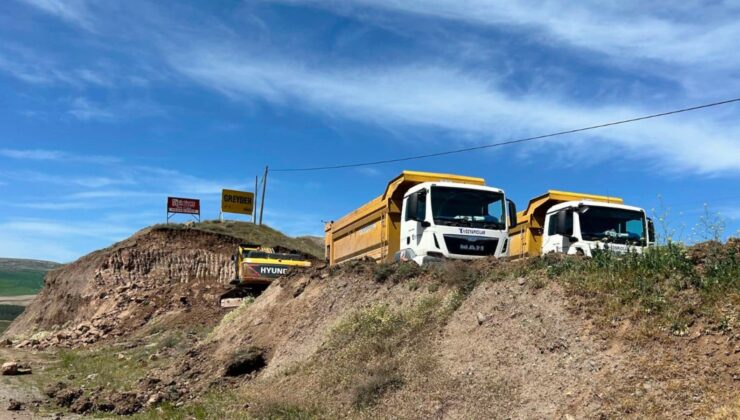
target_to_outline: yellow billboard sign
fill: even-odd
[[[221,211],[225,213],[234,213],[252,215],[254,206],[254,193],[232,190],[223,189],[222,194]]]

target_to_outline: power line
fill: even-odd
[[[290,168],[272,169],[273,172],[287,172],[314,171],[378,165],[449,155],[503,146],[522,143],[570,134],[630,123],[698,110],[733,103],[740,102],[740,97],[737,98],[680,109],[623,120],[605,123],[591,126],[524,138],[483,145],[427,154],[390,159],[366,162],[302,168]]]

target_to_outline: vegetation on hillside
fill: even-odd
[[[43,286],[43,280],[46,273],[51,270],[60,266],[60,264],[48,261],[21,259],[0,258],[0,296],[7,296],[30,295],[36,294]]]
[[[36,294],[43,287],[46,271],[33,271],[29,270],[13,271],[9,271],[0,269],[0,296],[8,296],[31,295]]]
[[[23,312],[24,308],[23,306],[11,305],[0,304],[0,321],[10,321],[14,319]]]
[[[15,271],[27,270],[44,271],[48,271],[60,266],[62,264],[50,261],[27,259],[4,258],[0,258],[0,270]]]
[[[270,247],[282,247],[305,253],[318,258],[323,258],[324,254],[323,246],[313,237],[306,236],[295,238],[287,236],[280,232],[266,225],[259,226],[249,222],[231,221],[220,222],[218,221],[205,221],[200,223],[186,224],[165,224],[155,225],[153,229],[193,229],[228,235],[237,238],[246,243],[252,243]]]

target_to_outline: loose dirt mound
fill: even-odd
[[[147,323],[164,322],[169,324],[186,323],[216,323],[223,313],[218,304],[218,298],[234,275],[233,264],[230,259],[238,240],[229,236],[193,230],[147,229],[109,248],[95,252],[48,274],[43,289],[36,299],[5,333],[3,337],[21,337],[26,339],[17,345],[41,348],[51,345],[70,347],[94,343],[104,338],[128,335]]]
[[[609,354],[603,341],[588,334],[589,323],[568,310],[566,300],[556,284],[540,291],[516,280],[486,283],[473,291],[458,308],[449,306],[460,292],[444,284],[439,289],[438,274],[423,274],[410,285],[406,282],[379,284],[371,280],[375,264],[358,264],[333,275],[327,270],[317,270],[305,276],[283,279],[272,286],[250,306],[242,308],[214,331],[210,341],[194,351],[174,369],[165,374],[168,379],[200,377],[199,387],[223,382],[227,367],[239,349],[262,349],[267,367],[249,376],[247,391],[256,401],[275,400],[304,407],[319,406],[330,416],[345,414],[364,400],[359,395],[386,387],[388,397],[363,413],[393,413],[401,417],[479,418],[508,414],[520,418],[553,418],[571,413],[591,417],[601,413],[606,383],[630,372],[619,354]],[[336,345],[337,333],[354,313],[370,324],[399,316],[404,320],[381,338],[387,345],[398,345],[387,353],[366,353],[361,348],[348,355],[343,347],[363,337],[355,337],[340,346]],[[412,332],[402,337],[395,337],[396,332],[409,328]],[[370,326],[371,334],[383,326]],[[476,262],[480,267],[496,262]],[[423,327],[412,327],[422,322],[430,323]],[[368,347],[379,344],[370,339]]]
[[[628,323],[616,323],[606,331],[581,310],[578,298],[569,295],[558,281],[549,281],[542,271],[516,276],[528,262],[503,263],[483,260],[472,263],[450,263],[438,269],[422,270],[410,265],[392,266],[389,273],[372,263],[352,263],[337,269],[315,269],[304,275],[284,278],[273,284],[254,303],[241,307],[224,319],[209,337],[168,370],[154,374],[157,384],[171,384],[187,378],[190,384],[181,394],[184,398],[222,385],[225,393],[239,390],[235,397],[246,402],[254,416],[267,417],[288,413],[332,417],[375,417],[390,413],[401,418],[577,418],[708,415],[738,395],[731,391],[738,378],[736,337],[704,330],[689,338],[663,334],[659,338],[634,341],[635,333]],[[234,366],[241,368],[238,375],[231,374]],[[163,392],[155,386],[145,392]]]

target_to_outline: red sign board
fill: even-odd
[[[200,200],[196,199],[183,198],[173,197],[168,197],[167,209],[169,213],[179,213],[200,215]]]

